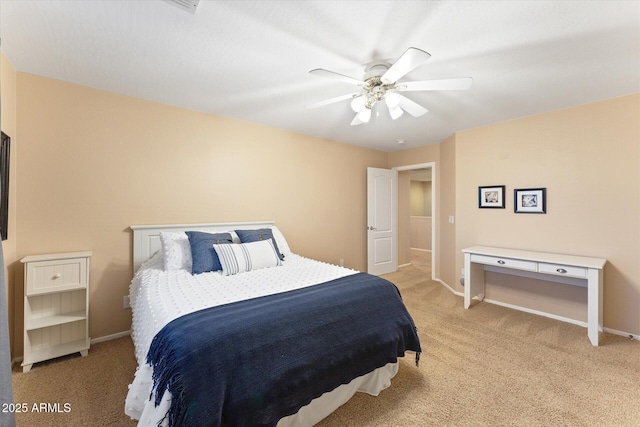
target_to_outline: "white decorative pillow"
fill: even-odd
[[[230,275],[264,268],[273,267],[281,265],[281,261],[275,248],[271,238],[266,240],[237,244],[215,244],[213,245],[222,266],[222,271],[223,275]]]
[[[275,226],[271,226],[272,233],[274,237],[275,241],[276,244],[281,253],[286,255],[291,253],[291,249],[289,247],[288,243],[285,238],[281,231],[274,225]]]
[[[186,233],[182,232],[160,232],[160,236],[164,259],[164,271],[184,269],[191,272],[192,264],[192,260],[190,244]]]

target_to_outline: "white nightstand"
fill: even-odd
[[[20,261],[24,264],[24,343],[23,372],[28,372],[34,363],[78,352],[84,357],[88,354],[90,339],[88,335],[89,297],[89,272],[91,251],[27,256]]]

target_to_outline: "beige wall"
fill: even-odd
[[[439,215],[439,223],[437,230],[437,250],[440,254],[439,277],[448,285],[452,287],[458,282],[459,276],[455,261],[458,255],[456,250],[457,230],[458,224],[465,219],[457,217],[456,209],[457,179],[460,169],[456,162],[457,136],[453,135],[441,143],[441,152],[439,170],[440,189],[437,195]],[[449,222],[449,217],[453,217],[454,223]]]
[[[465,247],[478,244],[600,257],[610,260],[605,269],[604,327],[626,333],[640,334],[640,94],[635,94],[619,98],[460,132],[436,145],[389,153],[388,166],[394,167],[434,161],[436,165],[436,249],[435,276],[458,292],[464,291],[459,283],[463,261],[461,250]],[[487,298],[582,321],[586,321],[586,289],[501,274],[487,273]],[[543,215],[513,213],[513,188],[547,187],[548,213]],[[506,184],[506,210],[484,210],[477,207],[477,186]],[[454,216],[454,225],[448,222],[448,216]]]
[[[427,200],[430,200],[430,193],[428,192],[425,184],[430,184],[430,182],[411,181],[410,188],[410,214],[413,216],[428,216],[430,212],[428,211],[429,207],[427,204]]]
[[[17,127],[20,133],[18,169],[17,258],[32,254],[81,250],[91,250],[90,335],[95,338],[128,330],[131,324],[130,311],[121,308],[132,274],[130,224],[275,220],[296,253],[333,263],[343,259],[346,266],[366,271],[366,166],[386,167],[385,153],[132,98],[18,72],[17,85]],[[22,328],[22,311],[18,308],[16,331]],[[21,276],[17,284],[22,293]],[[22,354],[20,342],[16,354]]]
[[[0,67],[1,123],[2,131],[11,137],[10,156],[9,201],[8,229],[7,240],[3,241],[2,245],[5,262],[5,283],[7,295],[9,318],[9,331],[11,338],[12,355],[13,354],[15,339],[13,338],[15,327],[15,306],[14,302],[17,298],[14,285],[14,269],[9,266],[16,258],[16,199],[17,145],[18,141],[16,127],[16,72],[1,50],[0,53]]]
[[[432,244],[432,218],[424,216],[410,216],[410,248],[415,249],[427,250],[430,251]]]
[[[463,267],[462,248],[474,245],[484,245],[608,258],[604,279],[604,323],[607,328],[637,334],[640,330],[640,93],[560,111],[551,112],[457,133],[455,147],[456,187],[456,271]],[[585,321],[586,288],[582,288],[529,280],[498,274],[489,274],[486,297]],[[513,189],[547,187],[547,214],[515,214],[513,210]],[[477,209],[478,185],[506,185],[506,209]]]
[[[400,171],[398,174],[398,265],[402,266],[410,263],[410,244],[411,240],[410,211],[411,192],[410,189],[411,184],[410,173],[409,171]]]

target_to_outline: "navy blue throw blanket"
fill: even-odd
[[[157,407],[166,388],[173,394],[167,418],[170,426],[275,426],[279,419],[292,414],[318,396],[403,356],[406,350],[416,351],[416,365],[421,349],[415,326],[403,303],[395,285],[381,278],[364,273],[358,273],[318,285],[201,310],[178,318],[167,324],[154,338],[146,360],[152,365]]]

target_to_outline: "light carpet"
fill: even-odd
[[[412,354],[402,359],[400,369],[391,386],[377,397],[359,393],[318,425],[322,427],[445,426],[640,426],[640,344],[627,338],[603,333],[600,347],[592,348],[582,327],[486,303],[475,304],[470,310],[464,310],[462,298],[452,294],[440,284],[430,281],[424,269],[408,266],[386,277],[398,286],[419,330],[423,351],[419,368],[415,366]],[[123,413],[125,395],[136,367],[131,339],[127,337],[93,345],[85,358],[75,355],[37,364],[25,375],[17,365],[13,373],[15,403],[25,403],[30,410],[16,415],[18,426],[132,426],[136,424]],[[33,412],[33,404],[59,404],[60,412]],[[66,402],[71,411],[64,412]]]

